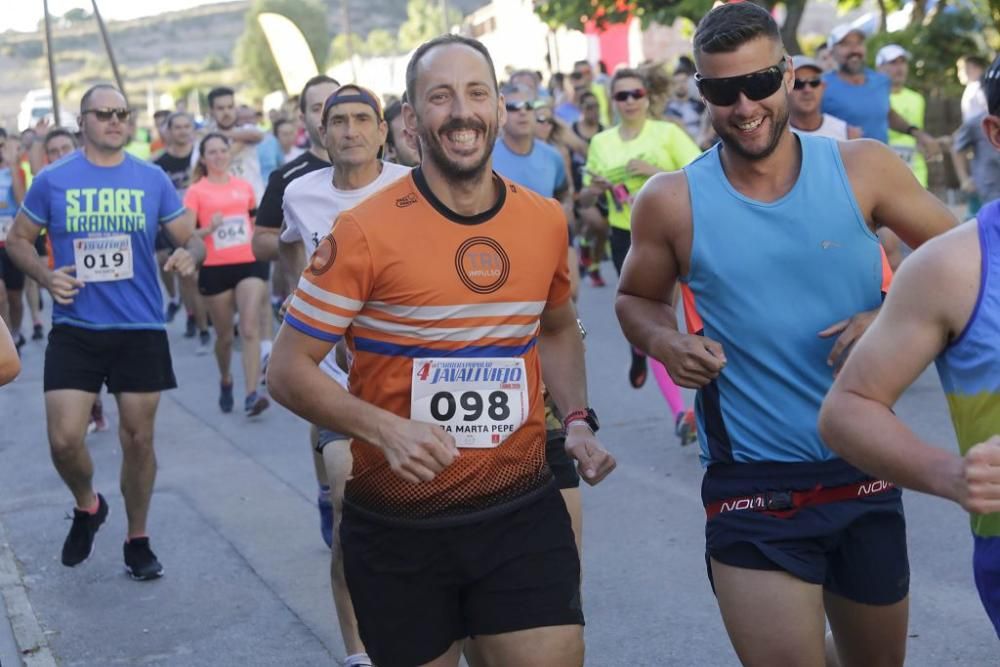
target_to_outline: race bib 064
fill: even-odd
[[[109,236],[73,239],[73,244],[76,273],[76,277],[83,282],[102,282],[129,279],[133,278],[133,251],[130,235],[113,235]]]
[[[230,216],[223,219],[222,223],[212,234],[215,250],[221,250],[247,244],[251,242],[251,232],[249,226],[249,219],[245,216]]]
[[[413,420],[439,425],[454,437],[458,446],[466,448],[489,448],[498,446],[524,423],[529,413],[528,398],[528,384],[523,359],[502,358],[490,359],[446,358],[425,358],[414,360],[411,395],[411,416]]]

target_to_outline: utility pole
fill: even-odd
[[[349,0],[342,0],[342,19],[348,52],[349,60],[351,64],[352,77],[356,82],[357,76],[354,47],[354,36],[351,29],[349,6]]]
[[[123,82],[117,64],[110,41],[106,26],[102,18],[97,5],[97,0],[91,0],[95,19],[99,27],[104,45],[109,58],[115,80],[118,87],[126,101],[126,106],[129,106],[128,99]]]
[[[61,125],[60,107],[59,104],[54,59],[50,17],[48,9],[48,0],[43,0],[45,35],[46,52],[48,64],[52,104],[53,116],[53,125],[57,126]]]

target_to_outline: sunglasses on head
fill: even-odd
[[[646,95],[646,90],[643,88],[638,88],[636,89],[619,91],[613,94],[613,99],[617,102],[624,102],[631,98],[637,100],[643,99]]]
[[[131,110],[126,108],[100,108],[96,109],[89,109],[83,112],[83,115],[92,114],[101,122],[109,122],[114,115],[121,122],[126,122],[129,118],[131,114]]]
[[[523,101],[511,102],[505,102],[505,107],[508,112],[518,112],[531,110],[535,108],[535,102],[531,101]]]
[[[703,78],[700,74],[696,74],[695,78],[699,92],[710,103],[717,106],[731,106],[737,102],[741,93],[752,101],[759,101],[771,96],[781,87],[786,66],[786,62],[784,58],[775,65],[749,74],[734,77],[718,78]]]
[[[801,90],[810,87],[814,89],[820,87],[822,84],[822,80],[818,79],[804,80],[796,78],[794,81],[794,90]]]

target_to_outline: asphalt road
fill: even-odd
[[[114,429],[87,438],[96,464],[96,486],[109,500],[112,514],[99,535],[92,559],[72,570],[60,565],[59,555],[73,501],[48,461],[41,379],[44,344],[28,343],[22,377],[0,393],[0,584],[25,665],[100,667],[116,665],[209,666],[331,665],[344,654],[329,593],[328,555],[320,538],[306,425],[278,406],[250,421],[238,411],[224,416],[216,408],[217,374],[212,357],[195,357],[193,342],[182,338],[180,317],[169,329],[180,388],[163,395],[155,434],[160,467],[150,526],[152,545],[166,568],[166,577],[153,583],[133,583],[123,572],[124,510],[117,482],[120,453]],[[618,459],[619,467],[600,487],[585,489],[584,590],[588,666],[736,666],[706,577],[703,550],[704,515],[699,501],[700,469],[695,448],[677,446],[665,405],[652,380],[638,392],[626,383],[627,350],[612,309],[613,286],[602,289],[583,287],[580,308],[588,329],[588,367],[591,401],[603,418],[602,438]],[[977,599],[971,576],[971,538],[963,511],[943,501],[910,493],[906,497],[912,577],[912,604],[907,665],[1000,666],[1000,645]],[[919,432],[944,447],[955,447],[942,393],[934,373],[926,373],[898,404],[897,412]],[[18,659],[6,628],[0,628],[0,662],[6,667]],[[114,401],[106,400],[108,415],[117,424]]]

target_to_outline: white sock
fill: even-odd
[[[372,667],[372,662],[367,653],[360,653],[345,657],[343,667]]]

